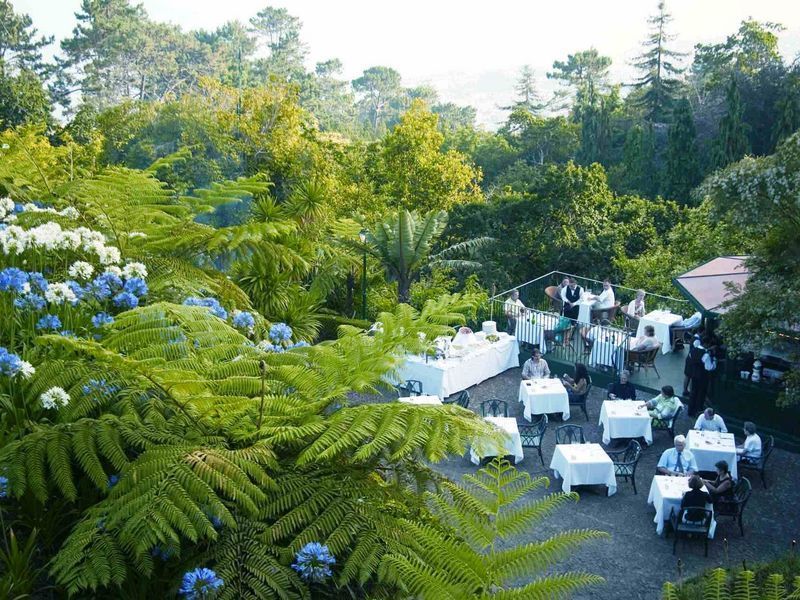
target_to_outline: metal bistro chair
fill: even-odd
[[[675,436],[675,424],[685,408],[682,403],[673,416],[667,419],[663,419],[656,417],[652,418],[651,427],[653,431],[660,430],[668,431],[671,438]]]
[[[508,417],[508,413],[507,402],[499,399],[491,399],[480,403],[481,415],[487,417],[487,407],[490,413],[489,416],[496,417],[501,416]],[[502,415],[498,413],[502,411]]]
[[[622,306],[619,311],[623,314],[624,322],[626,330],[634,332],[638,331],[639,322],[639,318],[633,315],[628,315],[628,306]]]
[[[588,416],[587,409],[586,405],[588,396],[592,388],[592,384],[589,383],[585,392],[579,396],[570,396],[569,405],[574,406],[580,407],[584,413],[586,421],[588,421]]]
[[[407,380],[402,384],[397,385],[396,388],[400,397],[408,397],[422,395],[423,393],[423,389],[422,382],[418,380]]]
[[[774,446],[774,437],[770,434],[766,439],[762,448],[762,452],[761,457],[754,462],[751,462],[743,459],[738,462],[738,469],[742,469],[759,472],[763,486],[766,490],[767,487],[765,475],[765,471],[766,463],[772,453]]]
[[[653,369],[660,380],[660,375],[655,364],[656,358],[661,351],[660,343],[659,346],[651,350],[643,351],[628,351],[628,367],[632,372],[635,368],[638,372],[645,368],[645,377],[650,369]]]
[[[561,313],[563,306],[563,302],[558,294],[558,286],[549,286],[545,288],[545,293],[550,301],[551,308],[554,312]]]
[[[699,326],[691,327],[676,327],[674,326],[669,328],[670,334],[670,343],[673,351],[683,350],[686,344],[690,344],[693,334],[699,330]]]
[[[572,425],[564,425],[557,428],[555,432],[556,438],[556,444],[582,444],[586,443],[582,426]]]
[[[733,518],[733,522],[739,525],[741,535],[744,536],[743,523],[742,519],[744,510],[752,492],[752,487],[750,481],[745,477],[741,477],[734,487],[733,494],[733,498],[729,500],[719,500],[715,505],[715,511],[717,516],[729,516]]]
[[[599,320],[605,318],[609,321],[613,323],[614,319],[615,319],[617,314],[620,310],[620,302],[616,302],[612,307],[606,308],[591,309],[591,319],[593,322],[596,318]]]
[[[517,424],[523,447],[535,448],[538,451],[543,467],[544,463],[541,446],[548,423],[548,419],[547,415],[537,415],[532,423],[518,419]]]
[[[614,451],[605,451],[611,459],[614,465],[615,476],[623,477],[626,482],[630,478],[633,488],[634,494],[638,494],[636,487],[635,476],[636,469],[642,452],[642,446],[635,440],[630,440],[628,446],[622,450]]]
[[[468,408],[470,396],[468,390],[464,390],[456,394],[453,394],[445,400],[444,399],[443,404],[454,404],[462,407],[463,408]]]
[[[688,537],[695,535],[702,535],[705,546],[705,556],[708,557],[708,536],[713,514],[710,509],[694,507],[690,507],[679,509],[677,515],[673,506],[670,515],[670,521],[675,538],[673,546],[673,556],[675,553],[678,541],[681,536]],[[687,513],[693,519],[689,521],[686,517]]]

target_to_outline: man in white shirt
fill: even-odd
[[[644,299],[646,294],[644,290],[637,290],[636,298],[629,303],[627,309],[627,313],[628,317],[641,318],[646,314],[646,311]]]
[[[615,296],[609,280],[607,278],[603,283],[603,290],[599,296],[593,296],[594,300],[593,310],[609,309],[613,307],[615,303]]]
[[[743,428],[746,435],[746,438],[742,446],[737,447],[738,460],[741,462],[756,464],[760,460],[762,453],[762,442],[760,437],[757,433],[756,425],[752,422],[744,422]]]
[[[523,366],[522,375],[523,380],[548,378],[550,375],[549,364],[541,357],[541,353],[538,348],[534,348],[531,358],[526,361]]]
[[[685,448],[686,441],[684,435],[677,435],[674,439],[674,447],[664,451],[661,456],[657,466],[657,473],[661,475],[680,476],[685,476],[695,473],[698,469],[697,464],[692,452]]]
[[[507,333],[510,335],[515,335],[517,321],[522,315],[526,308],[519,298],[519,291],[515,289],[511,293],[504,304],[504,310],[507,320]]]
[[[727,433],[727,429],[722,417],[716,414],[713,408],[708,407],[698,418],[694,426],[694,430],[707,431],[716,431],[722,433]]]

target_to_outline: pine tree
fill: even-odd
[[[784,139],[789,136],[800,128],[800,76],[793,73],[786,77],[783,83],[781,93],[775,104],[775,108],[776,118],[773,125],[772,139],[775,146]]]
[[[714,144],[713,161],[714,168],[721,168],[739,160],[750,151],[748,135],[748,127],[743,119],[744,113],[744,107],[735,78],[731,78],[726,94],[727,102],[727,114],[720,120],[719,132]]]
[[[668,49],[666,45],[676,37],[667,33],[667,27],[672,19],[670,14],[666,11],[665,2],[661,0],[658,5],[658,14],[648,19],[651,29],[651,33],[643,44],[644,51],[636,60],[634,66],[643,73],[634,85],[635,89],[641,87],[644,91],[638,103],[644,110],[646,119],[651,122],[664,122],[668,117],[680,84],[678,77],[683,71],[673,62],[685,55]]]
[[[601,163],[606,155],[609,143],[609,134],[610,124],[609,111],[607,105],[607,98],[597,92],[594,85],[590,83],[580,105],[576,105],[575,111],[580,113],[581,133],[581,147],[577,155],[578,162],[588,165],[597,162]]]
[[[700,179],[699,160],[696,143],[696,132],[689,100],[682,98],[677,103],[673,112],[673,122],[669,130],[666,154],[666,169],[664,187],[665,194],[670,198],[687,203],[691,189],[698,184]]]
[[[636,124],[627,132],[623,150],[623,158],[622,162],[624,170],[623,183],[623,188],[626,192],[648,197],[653,196],[657,186],[658,179],[655,164],[655,152],[654,135],[651,124]]]
[[[515,89],[517,97],[513,105],[502,108],[506,110],[515,110],[522,109],[534,115],[538,115],[546,105],[541,102],[541,98],[538,92],[533,68],[529,65],[525,65],[521,68],[520,73]]]

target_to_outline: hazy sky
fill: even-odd
[[[554,61],[565,58],[567,54],[593,46],[613,59],[612,73],[617,80],[631,81],[633,74],[627,63],[636,55],[647,30],[646,18],[656,10],[656,0],[495,0],[482,2],[471,0],[408,0],[390,2],[377,0],[143,0],[143,4],[151,18],[175,23],[186,29],[212,29],[227,20],[246,20],[266,5],[284,7],[303,21],[302,38],[309,46],[309,64],[335,57],[342,59],[347,79],[355,78],[368,66],[385,65],[400,71],[405,85],[428,83],[436,87],[443,99],[477,107],[480,122],[493,127],[504,114],[496,107],[509,103],[518,69],[525,63],[533,65],[544,91],[554,87],[544,76]],[[671,29],[678,37],[674,44],[677,50],[690,51],[696,42],[720,42],[737,29],[740,21],[746,18],[782,23],[787,28],[781,35],[781,50],[792,60],[800,51],[800,0],[671,0],[666,3],[674,18]],[[74,14],[81,0],[11,0],[16,10],[30,14],[40,31],[61,38],[69,34],[75,24]]]

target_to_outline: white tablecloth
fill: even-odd
[[[624,358],[624,345],[629,338],[625,333],[620,331],[605,330],[599,334],[599,339],[594,339],[590,359],[590,366],[602,366],[615,367],[619,369],[623,368]]]
[[[522,380],[520,384],[518,400],[524,404],[524,416],[528,421],[532,421],[532,414],[562,413],[563,420],[569,420],[570,412],[567,390],[559,379],[534,379],[532,380]]]
[[[418,380],[422,382],[424,393],[437,395],[442,399],[454,393],[459,392],[508,370],[519,366],[519,355],[517,339],[504,333],[498,333],[500,340],[492,344],[487,342],[471,350],[465,356],[436,360],[429,359],[427,364],[422,356],[408,356],[398,371],[397,380]],[[480,333],[475,335],[480,338],[484,335]]]
[[[475,465],[479,464],[481,459],[487,457],[513,455],[515,464],[522,462],[524,455],[521,440],[516,420],[511,417],[485,417],[485,420],[493,424],[505,433],[505,444],[499,448],[490,440],[476,440],[473,444],[470,450],[470,459]]]
[[[605,400],[601,406],[599,424],[603,426],[603,442],[607,444],[613,439],[643,437],[648,444],[652,443],[653,438],[652,434],[651,419],[646,409],[641,407],[644,402],[633,400]]]
[[[585,296],[578,304],[579,310],[578,318],[578,322],[582,324],[587,325],[591,324],[591,311],[596,301]]]
[[[689,490],[688,477],[673,477],[661,475],[657,475],[653,478],[647,502],[655,507],[656,513],[654,519],[657,534],[662,535],[665,522],[669,520],[672,508],[678,513],[683,494]],[[716,522],[712,515],[712,519],[708,537],[713,539],[716,526]],[[713,505],[707,503],[706,508],[713,510]]]
[[[442,405],[442,401],[438,396],[432,395],[418,395],[420,396],[404,397],[399,398],[399,402],[408,404],[421,405]]]
[[[608,497],[616,493],[617,487],[613,464],[610,458],[599,444],[558,444],[555,448],[550,467],[554,473],[554,477],[562,477],[562,491],[570,492],[572,486],[583,485],[606,485],[608,489]]]
[[[699,469],[705,471],[715,471],[715,463],[724,459],[728,464],[730,473],[734,480],[738,479],[737,458],[734,434],[708,431],[689,430],[687,437],[687,447],[694,455]]]
[[[538,344],[542,354],[546,354],[547,350],[544,332],[546,330],[555,330],[561,315],[553,313],[549,313],[537,311],[528,311],[525,315],[517,320],[515,331],[515,336],[519,342],[524,342],[533,345]],[[535,323],[531,323],[531,318],[535,319]]]
[[[670,335],[670,326],[674,325],[682,320],[682,316],[674,314],[669,311],[664,311],[656,310],[648,313],[640,319],[637,331],[637,337],[644,335],[644,327],[648,325],[653,325],[655,332],[655,337],[661,342],[662,354],[670,353],[672,350]]]

